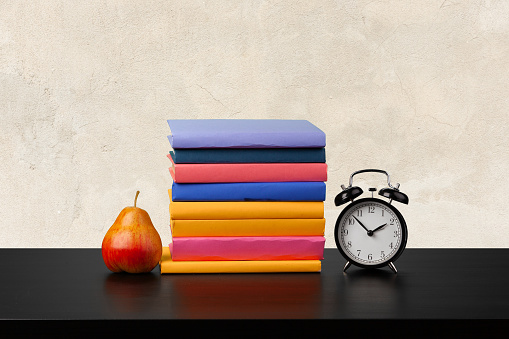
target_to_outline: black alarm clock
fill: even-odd
[[[352,264],[364,268],[377,268],[388,266],[393,272],[398,273],[394,263],[405,249],[407,241],[407,225],[401,213],[392,205],[393,201],[405,204],[409,202],[407,195],[399,191],[399,184],[391,185],[389,175],[386,171],[375,169],[363,169],[351,174],[348,188],[341,184],[343,190],[335,198],[335,205],[339,206],[349,202],[337,219],[334,232],[336,245],[340,253],[347,261],[343,269],[344,273]],[[388,201],[372,197],[376,188],[369,188],[372,196],[356,200],[363,192],[362,188],[353,186],[353,178],[356,174],[370,172],[382,173],[386,175],[388,187],[380,189],[378,194]]]

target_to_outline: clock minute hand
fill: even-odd
[[[357,219],[354,215],[353,218],[368,232],[370,231]]]
[[[387,225],[387,223],[384,224],[380,226],[379,226],[372,231],[373,233],[381,229]]]

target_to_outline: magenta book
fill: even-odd
[[[209,260],[213,261],[228,260],[319,260],[323,259],[323,252],[326,239],[322,236],[280,236],[256,237],[174,237],[171,244],[169,245],[172,255],[173,261],[204,261]]]

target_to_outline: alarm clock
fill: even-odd
[[[335,205],[339,206],[348,203],[337,219],[334,232],[336,245],[340,253],[347,261],[343,269],[343,273],[353,264],[362,268],[377,268],[388,266],[393,272],[398,273],[394,263],[405,249],[407,241],[407,225],[401,213],[392,205],[393,201],[405,204],[409,202],[408,196],[399,191],[399,184],[391,185],[389,174],[385,171],[376,169],[363,169],[351,174],[348,188],[341,184],[342,191],[335,198]],[[373,197],[373,193],[378,189],[370,187],[371,197],[354,200],[364,192],[360,187],[353,186],[353,177],[359,173],[373,172],[386,174],[388,187],[379,190],[378,194],[388,201]]]

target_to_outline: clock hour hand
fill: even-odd
[[[373,233],[381,229],[387,225],[387,223],[384,224],[380,226],[379,226],[372,231]]]
[[[353,218],[368,232],[370,231],[357,219],[354,215]]]

